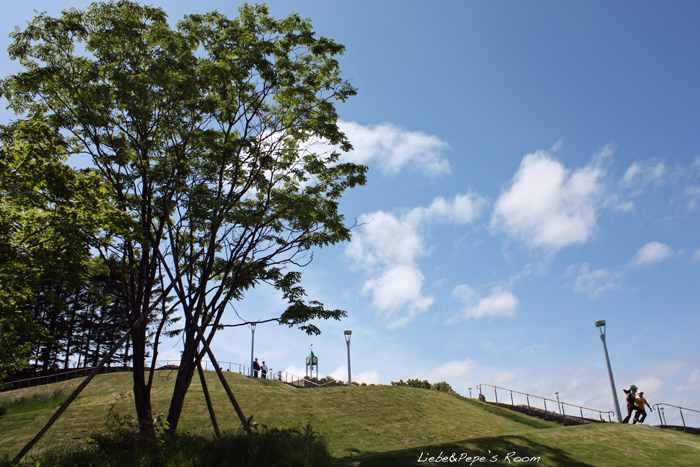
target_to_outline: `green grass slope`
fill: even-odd
[[[456,465],[505,465],[517,463],[560,466],[593,466],[700,465],[700,437],[642,426],[612,424],[565,427],[454,395],[405,387],[378,386],[296,389],[274,381],[249,379],[235,373],[225,374],[245,415],[271,427],[288,427],[309,422],[328,439],[331,453],[348,465],[368,466],[391,465],[443,465],[452,455]],[[104,430],[110,408],[121,417],[134,414],[130,373],[117,373],[97,376],[34,449],[40,450],[59,443],[76,443],[98,430]],[[80,382],[69,381],[43,386],[0,393],[0,407],[6,407],[5,414],[0,416],[0,455],[14,456],[48,419],[61,401],[60,394],[68,395]],[[200,383],[195,374],[178,430],[198,434],[210,432],[211,426]],[[214,372],[205,372],[220,428],[232,430],[239,428],[240,423]],[[154,413],[166,414],[175,376],[174,372],[158,371],[155,377],[152,395]]]

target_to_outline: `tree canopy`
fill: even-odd
[[[349,240],[350,230],[337,204],[345,190],[365,183],[366,166],[341,162],[339,152],[320,148],[351,149],[350,143],[338,127],[335,106],[357,92],[342,77],[336,57],[345,49],[330,38],[316,37],[310,22],[296,14],[280,20],[270,17],[266,6],[243,6],[235,20],[216,12],[186,16],[172,28],[163,9],[122,1],[92,4],[86,11],[69,9],[56,19],[40,13],[24,30],[15,30],[9,52],[24,70],[0,81],[0,91],[15,111],[31,121],[43,121],[54,134],[66,135],[60,154],[87,154],[93,166],[88,173],[100,179],[100,200],[121,215],[109,217],[100,225],[103,242],[91,231],[93,251],[104,260],[117,257],[123,280],[128,322],[133,324],[147,312],[152,318],[132,330],[135,400],[142,431],[153,431],[149,396],[152,379],[144,377],[148,328],[156,325],[159,333],[175,307],[185,316],[182,359],[168,419],[174,431],[197,362],[202,358],[201,338],[210,343],[231,301],[243,299],[246,290],[264,282],[280,290],[290,306],[280,314],[280,323],[299,327],[309,333],[321,332],[310,319],[340,319],[346,312],[326,309],[317,301],[307,301],[299,269],[311,261],[314,248]],[[151,366],[157,356],[156,340]]]
[[[19,121],[6,126],[0,126],[0,285],[0,379],[26,366],[31,353],[31,342],[46,334],[27,311],[27,305],[32,302],[34,293],[39,284],[47,280],[60,281],[74,287],[85,278],[99,269],[99,264],[91,260],[89,247],[103,239],[99,226],[116,213],[112,207],[101,199],[101,179],[89,170],[77,171],[66,165],[67,151],[64,137],[42,121]]]

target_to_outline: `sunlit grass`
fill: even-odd
[[[417,462],[422,453],[454,452],[498,455],[502,461],[510,451],[541,458],[538,465],[604,466],[700,465],[700,437],[673,431],[666,431],[646,426],[607,424],[565,427],[452,394],[406,387],[378,386],[297,389],[275,381],[248,378],[232,372],[225,372],[226,377],[245,415],[271,428],[287,429],[308,424],[326,440],[330,454],[348,465],[368,466],[381,465],[432,465],[427,462]],[[116,414],[135,416],[131,388],[133,384],[130,373],[118,373],[97,376],[30,454],[36,455],[42,450],[58,446],[68,448],[84,445],[85,441],[106,430],[106,420],[111,407]],[[6,413],[0,420],[0,455],[13,457],[42,426],[56,408],[48,403],[21,413]],[[186,399],[178,432],[203,445],[213,440],[213,433],[200,382],[196,375]],[[79,384],[79,379],[0,393],[0,406],[20,405],[29,400],[51,400],[50,394],[67,394]],[[242,426],[214,371],[205,373],[221,431],[234,432]],[[152,396],[154,414],[166,413],[176,373],[160,371],[156,374]]]

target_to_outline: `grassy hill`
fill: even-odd
[[[405,387],[378,386],[296,389],[274,381],[246,378],[235,373],[227,373],[227,378],[246,416],[272,427],[288,427],[309,422],[328,439],[330,451],[342,464],[364,466],[444,465],[450,457],[458,461],[452,465],[509,465],[514,463],[559,466],[700,466],[700,436],[642,426],[607,424],[565,427],[454,395]],[[129,372],[97,376],[34,449],[40,450],[58,443],[78,443],[96,430],[104,430],[110,407],[122,417],[134,413],[131,392],[132,381]],[[80,383],[76,380],[0,393],[0,406],[8,410],[0,418],[0,455],[14,456],[48,419],[62,398]],[[196,375],[186,401],[179,430],[196,434],[211,432],[211,426],[199,380]],[[238,430],[240,423],[214,372],[205,372],[220,426],[224,430]],[[153,394],[153,411],[166,413],[175,375],[167,370],[156,373]]]

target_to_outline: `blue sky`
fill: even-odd
[[[302,374],[311,344],[319,357],[320,373],[347,380],[347,357],[343,329],[352,329],[352,369],[355,380],[383,384],[408,377],[449,382],[461,395],[483,382],[539,395],[606,410],[613,408],[603,349],[593,321],[607,319],[608,347],[618,392],[633,383],[641,387],[649,400],[700,409],[700,354],[698,347],[700,280],[700,61],[700,5],[696,2],[561,2],[373,1],[337,2],[296,0],[267,2],[275,18],[295,12],[312,19],[316,31],[347,46],[340,65],[359,93],[339,108],[342,126],[356,149],[345,158],[369,165],[368,185],[347,193],[340,205],[349,222],[359,219],[352,242],[316,251],[313,263],[303,271],[309,297],[349,312],[345,321],[320,323],[323,335],[314,337],[273,324],[261,324],[256,332],[256,355],[274,369]],[[68,6],[87,7],[88,1],[17,2],[3,6],[0,40],[5,51],[9,32],[32,17],[34,8],[55,15]],[[250,330],[238,327],[218,333],[214,346],[220,361],[250,362]],[[259,289],[234,306],[248,320],[277,317],[285,304],[274,290]],[[174,21],[189,13],[217,10],[236,17],[238,2],[202,1],[196,3],[176,1],[160,2]],[[19,69],[4,54],[0,57],[3,76]],[[170,359],[179,355],[175,342],[161,349]],[[3,122],[13,117],[3,109]]]

